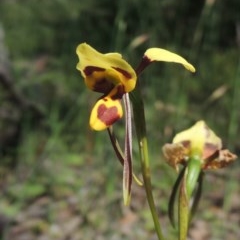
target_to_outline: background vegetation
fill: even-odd
[[[42,239],[94,239],[98,240],[105,239],[156,239],[146,201],[144,191],[141,187],[134,185],[131,208],[122,207],[121,166],[117,161],[105,132],[97,133],[91,131],[88,126],[89,112],[98,96],[85,88],[82,78],[75,68],[78,59],[74,51],[79,43],[86,42],[102,52],[121,51],[133,66],[137,65],[147,47],[162,47],[176,52],[188,59],[197,69],[197,73],[193,76],[177,65],[160,63],[150,67],[141,77],[145,99],[150,145],[155,198],[167,232],[173,237],[176,232],[169,227],[169,222],[166,216],[167,202],[176,174],[165,164],[161,154],[161,146],[166,142],[170,141],[175,132],[188,127],[197,120],[204,119],[223,139],[225,145],[238,155],[240,151],[239,129],[240,109],[240,2],[236,0],[198,0],[194,1],[160,0],[123,0],[119,1],[105,0],[0,0],[0,189],[0,225],[1,239]],[[205,188],[199,210],[190,231],[190,239],[235,240],[240,238],[240,210],[239,165],[238,160],[234,165],[226,170],[206,173]],[[139,173],[138,153],[135,149],[134,172]],[[124,130],[122,124],[118,122],[116,129],[121,139]]]

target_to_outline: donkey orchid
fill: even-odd
[[[178,165],[181,164],[185,166],[181,171],[176,181],[172,191],[169,203],[169,217],[173,225],[175,225],[174,216],[175,213],[174,208],[174,203],[178,188],[179,188],[179,208],[178,214],[179,218],[178,222],[179,226],[179,239],[186,239],[189,223],[196,209],[202,192],[203,170],[210,169],[217,169],[225,167],[235,160],[237,156],[226,149],[222,150],[222,140],[208,127],[204,121],[198,121],[195,125],[188,129],[179,133],[173,138],[173,142],[170,144],[165,144],[163,147],[163,153],[167,161],[172,167],[178,171]],[[190,199],[193,198],[192,204],[190,204]]]
[[[77,68],[81,73],[84,79],[86,86],[90,89],[94,91],[99,92],[104,94],[97,102],[93,108],[91,113],[90,120],[90,125],[92,129],[97,130],[103,130],[110,126],[123,116],[123,111],[120,102],[122,95],[133,90],[135,87],[137,77],[135,72],[129,64],[124,60],[120,54],[116,53],[101,54],[86,43],[82,43],[77,48],[77,54],[80,60],[78,64],[77,63]]]
[[[90,119],[90,127],[94,130],[99,131],[107,129],[113,148],[119,160],[123,166],[123,196],[124,204],[128,205],[130,201],[132,180],[134,178],[139,184],[139,181],[133,173],[132,168],[132,118],[134,120],[139,149],[142,174],[146,194],[156,231],[159,240],[165,240],[163,235],[159,221],[159,216],[155,205],[151,187],[151,176],[149,164],[148,145],[146,133],[146,123],[144,109],[144,105],[139,84],[137,84],[137,80],[140,74],[153,62],[160,61],[179,63],[183,65],[188,71],[195,72],[195,68],[183,58],[176,54],[160,48],[150,48],[146,50],[137,68],[135,69],[125,61],[119,53],[111,53],[103,54],[97,51],[86,43],[83,43],[78,46],[76,51],[79,58],[77,69],[80,71],[86,86],[91,90],[102,94],[95,104],[91,112]],[[173,226],[175,217],[174,204],[177,194],[179,195],[178,202],[178,219],[179,239],[183,240],[187,238],[187,232],[189,224],[198,204],[202,192],[203,170],[210,169],[218,169],[226,166],[235,160],[238,157],[228,150],[222,148],[222,140],[208,127],[204,121],[199,121],[192,127],[176,135],[171,143],[163,145],[163,153],[168,163],[178,171],[179,165],[182,163],[183,167],[173,187],[169,203],[169,216]],[[125,142],[124,151],[122,150],[114,132],[112,125],[123,116],[123,111],[125,116]],[[124,112],[122,106],[123,101]]]
[[[183,65],[187,69],[193,72],[195,71],[194,67],[183,58],[178,55],[163,49],[157,48],[151,48],[146,51],[137,69],[135,70],[125,61],[119,53],[111,53],[103,54],[97,51],[86,43],[82,43],[77,48],[76,52],[79,58],[79,63],[77,64],[77,68],[81,73],[86,85],[90,90],[104,94],[96,103],[91,112],[90,119],[90,127],[94,130],[100,131],[106,129],[108,130],[111,142],[118,158],[123,166],[123,189],[124,203],[128,204],[130,200],[132,177],[136,178],[132,173],[132,131],[131,122],[132,120],[129,93],[135,89],[138,75],[151,63],[157,61],[175,62]],[[124,101],[126,125],[125,146],[125,151],[121,150],[114,134],[111,126],[123,116],[123,111],[121,103],[122,98]],[[135,121],[142,121],[137,117],[135,116]]]
[[[79,58],[79,63],[77,64],[77,68],[81,73],[88,88],[92,90],[104,94],[96,103],[92,110],[90,118],[90,125],[92,129],[99,131],[106,129],[122,117],[123,113],[120,101],[125,93],[131,92],[135,88],[138,74],[151,63],[157,61],[175,62],[181,64],[190,71],[195,72],[194,67],[183,58],[176,54],[160,48],[151,48],[146,51],[142,60],[136,72],[122,57],[122,55],[118,53],[111,53],[103,54],[97,51],[89,45],[85,43],[83,43],[78,46],[76,51]]]
[[[163,147],[163,153],[169,164],[178,170],[178,164],[185,164],[191,156],[197,155],[201,161],[201,165],[202,169],[217,169],[222,168],[228,165],[238,157],[226,149],[222,149],[222,142],[220,138],[208,127],[204,121],[198,121],[195,125],[188,129],[177,134],[174,138],[172,144],[165,144]]]

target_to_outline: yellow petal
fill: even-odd
[[[103,98],[97,101],[97,102],[92,110],[90,118],[90,126],[93,130],[100,131],[105,129],[110,126],[122,117],[123,113],[122,107],[119,99],[115,100],[108,96],[107,96]]]
[[[144,55],[146,57],[151,61],[158,61],[173,62],[182,64],[186,69],[192,72],[195,72],[195,68],[188,62],[182,57],[176,54],[171,52],[164,49],[158,48],[151,48],[147,50]]]
[[[89,45],[85,43],[81,43],[77,48],[76,52],[79,58],[79,63],[77,64],[77,68],[81,73],[85,80],[86,86],[93,90],[100,92],[107,93],[116,85],[121,83],[124,87],[125,92],[131,92],[135,87],[137,78],[134,69],[122,58],[121,54],[117,53],[113,53],[103,54],[97,51]]]

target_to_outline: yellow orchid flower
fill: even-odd
[[[216,136],[214,132],[210,129],[208,127],[204,121],[198,121],[195,125],[188,129],[179,133],[174,137],[173,142],[174,143],[181,143],[185,146],[189,144],[188,148],[189,150],[189,155],[197,154],[201,155],[199,156],[204,159],[212,155],[216,150],[220,150],[222,146],[222,142],[220,138]]]
[[[179,193],[178,204],[179,208],[178,213],[179,239],[186,239],[187,233],[191,219],[195,212],[202,192],[203,170],[210,169],[217,169],[225,167],[235,160],[237,156],[226,149],[222,149],[222,140],[207,126],[205,122],[201,120],[190,128],[177,134],[173,139],[172,144],[165,144],[162,149],[164,156],[169,164],[178,171],[179,164],[184,165],[173,187],[169,203],[168,211],[170,220],[173,225],[175,225],[175,218],[174,203],[176,198],[177,190]]]
[[[99,92],[104,94],[104,96],[98,100],[91,113],[90,121],[90,125],[92,129],[97,130],[103,130],[110,126],[115,122],[122,117],[123,113],[122,107],[120,101],[123,95],[124,94],[133,90],[135,87],[137,77],[135,72],[129,64],[124,60],[120,54],[116,53],[101,54],[86,43],[83,43],[78,46],[76,51],[79,58],[79,63],[77,64],[77,68],[81,73],[84,79],[86,86],[90,89],[94,91]]]
[[[132,177],[135,177],[132,170],[132,125],[131,127],[132,116],[131,105],[129,95],[128,93],[134,90],[138,76],[147,66],[153,62],[158,61],[174,62],[182,64],[187,69],[194,72],[195,68],[183,58],[176,54],[160,48],[151,48],[146,51],[140,63],[139,67],[134,70],[122,57],[120,53],[113,53],[103,54],[97,51],[86,43],[83,43],[78,46],[76,50],[79,60],[76,68],[80,71],[86,85],[90,90],[104,94],[96,103],[91,112],[90,121],[90,127],[95,130],[99,131],[107,129],[110,137],[111,142],[118,158],[123,166],[123,192],[124,202],[127,206],[130,202]],[[115,137],[113,130],[111,126],[124,115],[121,103],[122,98],[124,103],[125,113],[125,124],[126,128],[125,143],[125,149],[122,151]],[[145,122],[144,118],[140,119],[136,117],[135,121],[141,121]],[[139,137],[145,131],[140,131]],[[137,108],[138,104],[132,105]],[[144,128],[145,123],[141,126]],[[139,112],[143,112],[141,108]]]
[[[198,121],[195,125],[188,129],[177,134],[174,138],[172,144],[165,144],[163,147],[163,153],[169,164],[178,170],[178,164],[185,164],[190,157],[197,156],[200,160],[202,165],[202,169],[214,169],[221,168],[226,166],[238,157],[226,149],[222,150],[222,142],[220,138],[208,127],[204,121]]]
[[[90,118],[90,125],[92,129],[100,131],[106,129],[122,117],[123,113],[122,107],[120,101],[125,93],[131,92],[135,87],[137,79],[137,75],[141,73],[150,63],[157,61],[162,61],[180,63],[187,69],[190,71],[195,72],[195,68],[183,58],[176,54],[160,48],[151,48],[146,51],[140,64],[136,71],[125,61],[119,53],[113,53],[103,54],[97,51],[86,43],[82,43],[77,48],[76,52],[79,58],[79,64],[78,62],[77,67],[84,79],[86,86],[90,89],[97,92],[104,93],[103,97],[99,99],[92,110]]]

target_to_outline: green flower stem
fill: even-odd
[[[192,155],[188,161],[187,171],[186,180],[186,189],[188,197],[189,198],[191,198],[193,192],[196,186],[201,170],[201,159],[199,155]]]
[[[140,153],[141,163],[142,172],[144,184],[145,189],[148,202],[151,212],[154,223],[155,229],[159,240],[164,240],[164,236],[163,236],[157,212],[154,201],[152,192],[151,177],[150,168],[149,163],[148,148],[146,133],[146,123],[145,118],[144,107],[142,99],[140,92],[140,90],[136,87],[134,91],[130,95],[132,103],[133,109],[134,121],[137,135]]]
[[[184,176],[180,185],[179,198],[179,217],[178,221],[179,225],[179,240],[185,240],[187,239],[187,235],[189,224],[189,222],[192,216],[190,215],[191,211],[190,200],[192,196],[200,175],[201,171],[201,159],[199,155],[197,154],[192,154],[189,159],[187,165]]]
[[[187,195],[186,186],[186,176],[184,176],[181,183],[179,190],[179,200],[178,204],[179,204],[178,212],[179,216],[178,216],[179,234],[179,240],[186,240],[187,238],[188,229],[189,223],[189,199]]]

